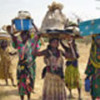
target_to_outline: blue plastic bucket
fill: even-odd
[[[90,92],[90,86],[91,84],[89,79],[87,78],[85,81],[85,90],[86,92]]]
[[[27,30],[31,30],[29,29],[33,28],[32,21],[34,20],[30,19],[16,19],[12,21],[14,22],[13,23],[18,31]]]

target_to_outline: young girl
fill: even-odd
[[[8,44],[7,40],[2,40],[0,47],[0,59],[1,57],[0,64],[0,79],[5,79],[6,83],[7,86],[8,84],[8,79],[10,78],[13,86],[15,86],[13,76],[13,71],[11,67],[11,61],[10,56],[16,55],[10,52],[9,51]]]
[[[81,100],[81,91],[80,80],[80,76],[78,68],[78,60],[79,54],[77,52],[75,41],[74,39],[70,38],[68,42],[69,47],[65,46],[61,41],[61,44],[65,51],[66,52],[68,53],[70,58],[67,58],[66,66],[67,66],[65,70],[65,83],[68,88],[70,92],[69,98],[70,98],[74,97],[72,95],[72,90],[73,88],[77,88],[78,90],[79,96],[79,100]]]
[[[46,50],[44,50],[40,52],[33,52],[33,55],[38,56],[43,56],[45,57],[46,69],[46,74],[44,80],[43,95],[42,100],[67,100],[66,94],[64,81],[63,78],[64,78],[63,73],[63,62],[62,53],[58,48],[59,44],[59,40],[56,38],[52,38],[51,40],[50,38],[49,44]],[[34,49],[33,51],[35,51]]]

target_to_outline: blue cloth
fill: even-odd
[[[86,92],[90,92],[90,80],[87,78],[85,81],[85,90]]]
[[[78,64],[77,60],[73,60],[71,61],[67,61],[66,64],[67,66],[72,65],[75,67],[79,66],[78,65]]]
[[[79,23],[80,33],[81,36],[85,36],[95,34],[100,34],[100,19],[93,19],[95,20],[90,20]]]
[[[100,39],[100,35],[98,35],[94,37],[95,40]]]

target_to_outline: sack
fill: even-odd
[[[15,19],[14,18],[13,23],[15,26],[16,30],[21,31],[27,31],[33,28],[32,22],[34,21],[31,19]]]
[[[86,92],[90,92],[90,86],[91,84],[89,78],[85,79],[85,90]]]

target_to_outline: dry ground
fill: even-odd
[[[79,45],[78,43],[79,54],[80,52],[79,65],[79,70],[81,75],[82,83],[82,96],[83,100],[91,100],[90,95],[90,94],[85,92],[84,89],[84,80],[85,76],[84,73],[86,66],[86,62],[87,64],[89,54],[90,44],[88,45],[86,45],[82,43],[80,43]],[[31,100],[41,100],[42,90],[43,84],[43,80],[41,78],[41,73],[44,66],[45,66],[43,62],[43,57],[39,57],[35,60],[37,60],[37,64],[36,75],[35,88],[35,92],[36,93],[32,94]],[[9,79],[9,86],[5,86],[5,82],[4,80],[0,80],[0,100],[20,100],[19,96],[18,95],[17,86],[16,88],[11,86],[11,83]],[[15,84],[16,82],[17,84],[16,79],[16,67],[18,59],[16,55],[13,59],[12,57],[13,64],[12,66],[14,73]],[[75,97],[76,98],[71,100],[79,100],[77,99],[78,95],[77,90],[75,89],[73,90],[73,94]],[[41,49],[43,49],[46,47],[44,46],[43,45]],[[69,93],[67,89],[66,88],[67,92],[67,95],[69,95]],[[27,100],[26,98],[25,100]]]

